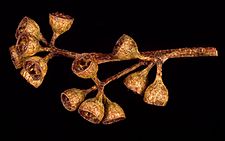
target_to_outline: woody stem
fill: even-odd
[[[217,52],[216,48],[212,47],[195,47],[191,48],[183,48],[173,49],[161,50],[151,51],[141,52],[141,55],[144,57],[139,58],[140,60],[147,61],[151,61],[156,58],[158,58],[164,61],[170,58],[174,58],[193,57],[212,56],[218,56],[218,52]],[[64,56],[70,58],[76,59],[77,56],[83,54],[88,54],[92,56],[97,60],[97,63],[100,64],[110,62],[119,61],[123,61],[116,58],[111,54],[101,53],[79,53],[53,47],[45,47],[45,50],[51,52],[56,55],[59,55]]]

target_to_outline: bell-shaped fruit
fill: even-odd
[[[68,89],[61,93],[61,101],[63,105],[65,108],[66,109],[69,111],[75,111],[85,99],[86,95],[89,92],[86,90],[84,90],[73,88],[69,89]]]
[[[22,58],[17,52],[16,46],[14,45],[10,47],[9,50],[11,57],[11,59],[13,63],[15,68],[17,69],[21,68],[23,63],[21,62],[23,62]]]
[[[127,76],[124,80],[124,83],[127,88],[131,90],[137,94],[141,95],[145,89],[147,85],[148,79],[147,77],[149,72],[152,67],[152,65],[149,65],[149,66],[142,70],[131,74]]]
[[[78,57],[74,60],[72,64],[72,68],[71,68],[74,73],[75,74],[79,77],[84,78],[86,79],[95,77],[97,75],[98,69],[98,65],[94,58],[90,55],[86,54],[88,55],[82,55]]]
[[[29,83],[35,87],[36,88],[38,88],[42,83],[47,72],[47,64],[46,60],[43,59],[43,58],[36,56],[32,56],[34,57],[31,57],[27,59],[23,62],[23,68],[20,73],[27,81]]]
[[[118,59],[122,60],[126,60],[138,58],[141,56],[139,50],[138,52],[138,47],[135,41],[129,36],[125,34],[123,34],[118,40],[115,45],[113,51],[113,56]]]
[[[23,57],[26,57],[31,56],[35,54],[40,51],[41,47],[41,45],[40,45],[38,40],[35,37],[28,34],[21,34],[18,38],[16,45],[16,49],[18,54]]]
[[[125,119],[126,118],[125,114],[123,110],[117,103],[113,102],[112,102],[107,98],[105,105],[105,115],[102,121],[103,124],[111,124]]]
[[[104,105],[102,101],[102,95],[104,94],[99,94],[99,92],[95,98],[91,98],[84,101],[80,106],[78,110],[78,113],[85,119],[90,122],[95,124],[99,124],[102,120],[104,116]]]
[[[59,36],[70,29],[72,25],[74,20],[71,16],[62,14],[63,13],[55,12],[57,13],[53,13],[49,14],[49,24],[50,24],[53,31],[53,36],[51,41],[51,45],[52,43],[54,46],[55,41],[58,37]]]
[[[34,20],[30,18],[25,16],[21,21],[19,24],[18,28],[17,28],[15,36],[16,36],[17,39],[21,34],[25,33],[29,34],[33,36],[37,39],[40,40],[46,44],[47,44],[47,43],[46,39],[45,39],[40,31],[40,29],[38,25]]]
[[[157,65],[157,74],[155,79],[153,83],[148,86],[145,91],[143,100],[148,104],[150,104],[158,106],[165,106],[167,104],[169,96],[168,94],[168,90],[164,84],[162,78],[161,65]]]

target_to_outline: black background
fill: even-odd
[[[210,2],[164,2],[160,1],[156,2],[126,1],[107,1],[103,2],[97,1],[62,1],[50,0],[46,2],[42,1],[17,2],[9,1],[1,5],[0,62],[1,117],[1,134],[8,138],[12,137],[24,139],[27,138],[32,140],[37,138],[44,139],[69,139],[77,140],[78,138],[87,139],[129,139],[150,140],[154,138],[159,139],[165,138],[170,139],[179,139],[212,138],[214,139],[224,137],[224,97],[225,93],[224,88],[224,72],[222,67],[224,64],[223,56],[224,50],[224,25],[225,27],[224,16],[225,11],[222,3]],[[99,52],[110,53],[117,39],[124,33],[130,35],[137,42],[140,51],[177,48],[186,47],[196,47],[200,46],[204,47],[213,46],[217,48],[219,53],[219,57],[186,58],[172,59],[167,61],[163,66],[163,80],[169,91],[170,98],[166,107],[157,107],[145,104],[142,97],[134,94],[125,87],[122,82],[122,78],[113,82],[105,88],[105,93],[110,99],[121,105],[126,113],[127,119],[123,121],[109,126],[99,125],[94,125],[86,121],[76,112],[71,113],[65,110],[60,101],[60,93],[66,89],[74,87],[77,88],[87,88],[93,85],[93,81],[80,79],[73,74],[70,68],[73,60],[61,57],[55,58],[48,63],[48,72],[42,85],[37,90],[28,84],[20,75],[18,70],[15,70],[10,58],[8,48],[16,42],[14,34],[18,24],[23,17],[27,16],[35,20],[39,25],[44,36],[49,40],[52,34],[51,28],[48,23],[48,13],[58,11],[72,16],[75,20],[71,29],[57,39],[56,45],[60,48],[78,52]],[[134,61],[100,64],[99,77],[103,79],[135,63]],[[153,68],[149,76],[150,82],[154,80],[155,67]],[[93,97],[95,93],[89,96]]]

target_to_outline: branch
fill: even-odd
[[[191,57],[214,56],[219,56],[215,47],[199,47],[183,48],[162,50],[139,52],[138,47],[134,39],[127,35],[123,34],[117,41],[111,53],[79,53],[57,48],[55,44],[56,39],[65,32],[68,31],[73,23],[74,19],[68,15],[56,12],[49,14],[49,22],[53,32],[54,33],[49,44],[40,31],[38,24],[33,20],[25,16],[21,21],[16,31],[16,44],[10,47],[9,50],[11,55],[11,59],[16,69],[21,69],[20,73],[28,83],[37,88],[41,85],[47,73],[48,67],[47,62],[55,56],[62,56],[73,59],[71,68],[73,73],[80,78],[91,79],[94,81],[95,85],[86,90],[74,88],[68,89],[61,93],[61,101],[66,110],[71,112],[78,109],[78,113],[85,119],[94,124],[109,124],[120,121],[126,118],[125,113],[121,107],[116,103],[111,101],[104,93],[104,87],[111,82],[120,78],[135,70],[141,66],[148,66],[141,71],[137,71],[128,75],[123,82],[125,86],[136,94],[143,96],[143,100],[145,103],[157,106],[165,106],[169,98],[168,91],[162,79],[162,65],[167,59],[174,58]],[[137,59],[139,62],[117,73],[102,81],[97,77],[98,69],[100,64],[118,61],[132,60]],[[154,82],[149,85],[148,82],[148,73],[155,64],[157,68],[156,75]],[[98,91],[95,97],[85,100],[87,94],[97,89]],[[45,57],[41,57],[36,54],[39,52],[49,52]],[[41,46],[40,41],[44,43],[45,47]]]
[[[161,50],[151,51],[141,52],[142,57],[138,58],[141,60],[146,61],[152,61],[153,58],[159,58],[162,60],[166,60],[171,58],[175,58],[194,57],[199,57],[214,56],[218,56],[218,52],[217,52],[216,48],[212,47],[193,47],[191,48],[183,48],[173,49]],[[45,49],[47,49],[44,51],[49,51],[54,54],[60,56],[62,56],[74,59],[78,56],[81,55],[87,54],[93,56],[99,65],[100,64],[110,62],[118,61],[122,61],[122,60],[115,58],[112,53],[107,54],[101,53],[78,53],[66,50],[63,49],[46,47]],[[136,58],[131,58],[133,59],[128,59],[131,60]]]

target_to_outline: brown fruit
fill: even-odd
[[[35,87],[36,88],[38,88],[42,83],[47,72],[48,66],[47,67],[47,63],[43,58],[36,56],[32,56],[34,57],[31,57],[27,59],[23,62],[23,68],[20,73],[27,81],[29,83]]]
[[[118,59],[123,60],[128,60],[138,58],[141,56],[138,50],[138,47],[135,41],[129,36],[125,34],[123,34],[118,40],[115,45],[114,49],[113,50],[113,56]]]
[[[91,55],[82,55],[78,57],[73,61],[72,68],[71,68],[74,73],[75,74],[79,77],[84,78],[86,79],[95,77],[97,75],[98,69],[98,65],[97,63]]]
[[[73,88],[69,89],[68,89],[61,93],[61,101],[63,105],[65,108],[66,109],[69,111],[75,111],[85,99],[85,97],[87,93],[87,92],[88,91],[79,89]]]

